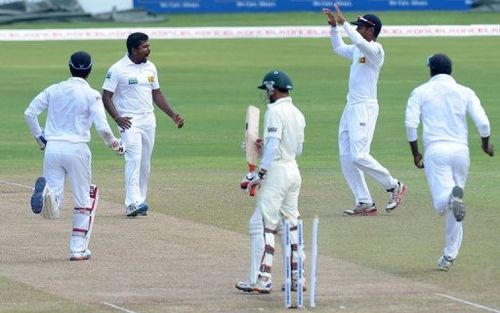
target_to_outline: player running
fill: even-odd
[[[98,199],[98,187],[91,184],[91,152],[87,144],[91,140],[90,131],[93,122],[98,133],[108,147],[112,148],[117,154],[122,155],[125,150],[120,141],[114,136],[106,119],[103,104],[99,92],[91,88],[86,80],[92,69],[92,59],[88,53],[80,51],[74,53],[69,59],[69,67],[72,77],[65,81],[50,86],[35,97],[29,105],[24,114],[31,133],[35,138],[41,149],[45,151],[43,167],[43,176],[37,179],[31,200],[31,206],[34,213],[39,214],[48,219],[55,219],[59,217],[60,210],[63,205],[65,176],[68,175],[74,202],[72,237],[70,241],[70,261],[87,260],[91,257],[91,252],[88,248],[96,211]],[[38,116],[47,109],[48,112],[44,131],[40,126]]]

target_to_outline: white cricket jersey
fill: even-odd
[[[91,140],[90,128],[93,122],[97,130],[101,130],[105,132],[109,135],[107,139],[109,145],[114,137],[107,122],[103,104],[100,93],[96,90],[92,89],[86,80],[78,77],[72,77],[65,81],[50,86],[35,97],[29,105],[25,112],[25,118],[33,136],[38,136],[42,134],[42,130],[40,126],[37,118],[44,110],[48,110],[44,133],[45,137],[48,141],[66,141],[74,143],[85,143]]]
[[[148,60],[146,63],[136,64],[130,60],[127,54],[123,58],[111,66],[107,74],[102,88],[113,93],[113,104],[120,115],[133,114],[138,115],[146,113],[152,113],[154,110],[152,95],[152,91],[160,88],[158,79],[157,70],[154,64]]]
[[[452,76],[444,74],[440,74],[434,76],[427,82],[419,86],[413,90],[408,100],[406,111],[405,124],[406,128],[412,128],[417,129],[421,118],[423,125],[423,142],[425,147],[429,147],[432,143],[439,142],[450,142],[468,145],[468,137],[467,112],[471,117],[479,131],[481,137],[486,137],[490,135],[490,126],[489,121],[479,99],[473,90],[457,83]]]
[[[272,137],[280,139],[279,149],[274,156],[274,161],[295,162],[297,149],[300,145],[304,143],[304,130],[306,125],[304,115],[293,105],[291,97],[286,97],[277,100],[276,102],[268,104],[268,109],[265,114],[264,119],[264,139]]]
[[[332,27],[330,31],[331,35],[331,42],[334,53],[351,60],[349,80],[349,89],[347,97],[347,103],[352,104],[367,101],[377,101],[377,85],[380,71],[384,62],[385,53],[380,43],[374,41],[368,42],[357,32],[356,27],[347,22],[341,25],[351,39],[353,44],[349,45],[345,44],[340,34],[338,27]]]

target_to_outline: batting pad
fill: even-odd
[[[91,206],[88,208],[74,208],[73,217],[73,227],[71,243],[72,244],[71,251],[83,251],[87,249],[89,244],[91,234],[95,217],[96,209],[98,202],[98,188],[94,185],[90,185],[90,192]],[[76,249],[73,245],[77,246]]]
[[[43,218],[51,220],[56,219],[58,219],[60,215],[60,209],[56,201],[54,193],[52,191],[48,191],[45,196],[43,202],[43,206],[42,211],[41,213]]]

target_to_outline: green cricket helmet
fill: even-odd
[[[264,76],[262,80],[262,84],[257,87],[264,90],[273,91],[277,89],[283,92],[286,92],[293,89],[293,85],[291,80],[285,72],[277,70],[275,70],[268,73]]]

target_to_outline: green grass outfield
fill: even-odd
[[[300,205],[307,224],[316,213],[320,218],[320,253],[335,257],[417,281],[435,284],[466,296],[468,300],[500,309],[500,251],[498,241],[500,237],[497,193],[500,176],[498,157],[489,158],[481,152],[478,133],[471,122],[470,129],[472,163],[466,193],[466,203],[469,209],[464,224],[464,243],[456,265],[450,273],[435,272],[436,262],[442,252],[443,238],[443,220],[434,214],[423,173],[413,166],[403,124],[406,101],[411,90],[429,79],[425,61],[434,52],[446,52],[454,61],[454,77],[477,92],[490,119],[493,144],[500,148],[500,100],[498,75],[500,43],[499,37],[472,37],[465,38],[380,38],[386,52],[386,61],[379,83],[380,115],[371,153],[396,176],[408,184],[410,189],[405,203],[396,213],[375,218],[342,218],[341,211],[351,205],[352,199],[338,166],[337,129],[347,90],[348,62],[332,54],[329,39],[152,40],[152,58],[159,70],[161,86],[172,104],[186,119],[185,129],[177,130],[170,121],[157,111],[157,139],[153,159],[150,205],[157,212],[244,233],[254,204],[253,200],[241,195],[238,186],[246,164],[240,146],[245,109],[248,104],[256,104],[265,109],[257,86],[265,72],[275,68],[286,70],[293,80],[295,89],[292,94],[295,103],[305,113],[307,122],[305,148],[300,163],[304,181]],[[32,98],[46,86],[68,78],[67,59],[73,51],[82,49],[91,53],[94,59],[93,72],[89,80],[92,86],[99,90],[108,67],[125,54],[124,41],[3,42],[0,57],[2,61],[0,80],[0,115],[2,119],[0,145],[0,179],[29,184],[41,173],[42,157],[24,122],[23,113]],[[122,202],[123,162],[109,151],[95,134],[92,141],[94,181],[104,186],[102,196],[109,200]],[[498,23],[498,14],[458,13],[381,13],[382,18],[395,24],[430,24],[447,19],[443,24],[462,24]],[[221,19],[221,25],[261,25],[262,15],[240,15],[247,19],[233,24],[229,16],[191,16],[171,16],[171,24],[198,26],[200,20],[211,26]],[[279,24],[322,24],[323,16],[305,13],[304,23],[298,23],[297,14],[282,15]],[[370,179],[370,187],[379,207],[384,208],[386,194]],[[0,277],[0,294],[17,284]],[[25,293],[8,294],[10,301],[18,296],[21,303]],[[42,24],[38,27],[58,27],[62,24]],[[170,26],[166,23],[148,26]],[[345,13],[349,18],[358,14]],[[78,28],[90,24],[76,24]]]

